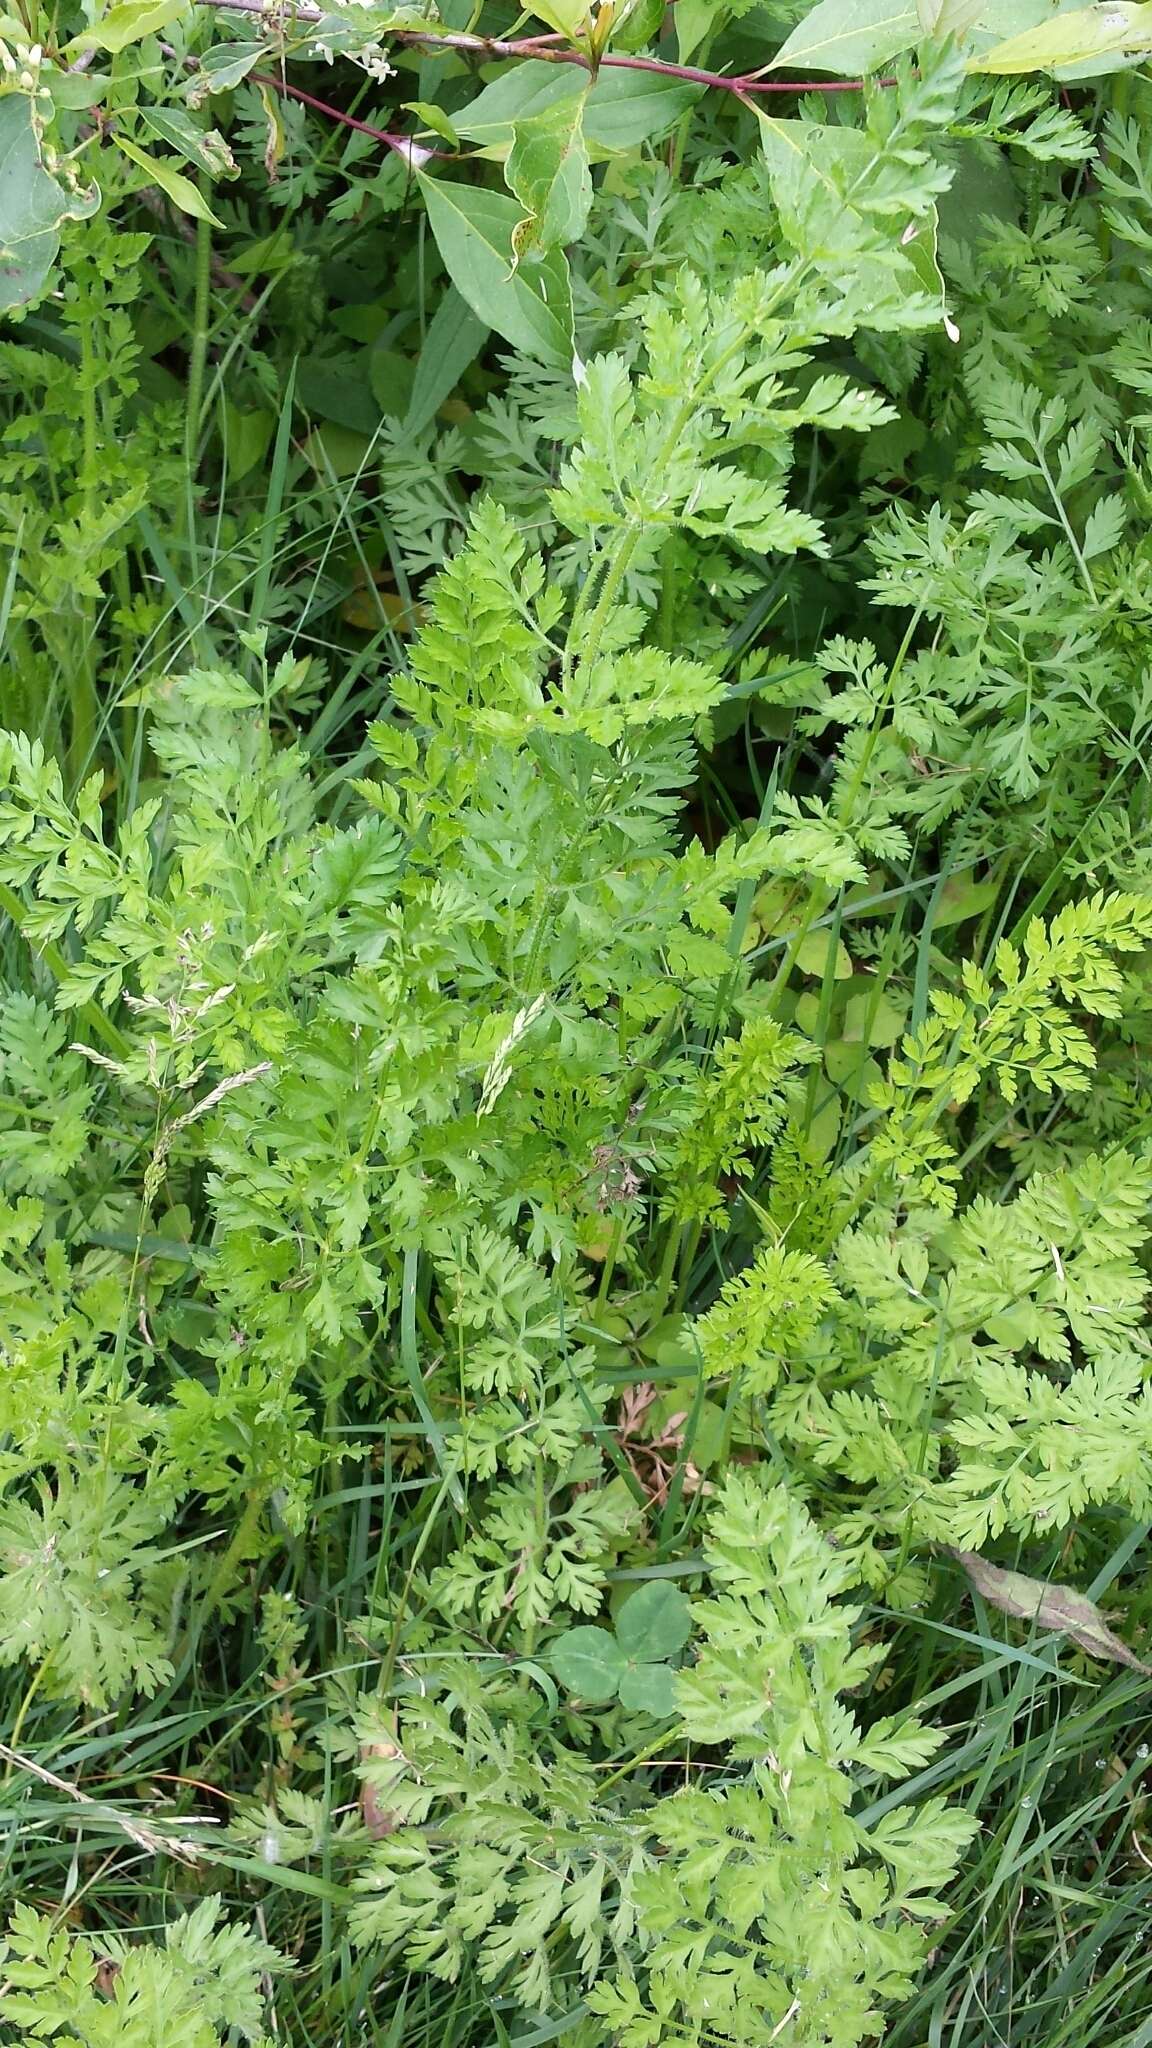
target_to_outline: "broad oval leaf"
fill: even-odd
[[[626,1668],[624,1656],[615,1637],[608,1630],[591,1625],[582,1625],[566,1631],[551,1644],[549,1656],[552,1669],[569,1694],[590,1704],[604,1704],[615,1697]]]
[[[654,73],[624,69],[602,68],[588,98],[583,129],[588,145],[613,152],[622,151],[664,138],[699,99],[704,88],[691,82]]]
[[[573,354],[571,291],[566,259],[560,250],[551,250],[541,262],[516,268],[513,237],[523,212],[514,200],[494,192],[417,173],[437,245],[452,282],[476,315],[526,355],[550,365],[570,367]]]
[[[584,68],[529,60],[503,73],[452,118],[456,131],[492,155],[510,148],[516,123],[538,116],[566,99],[587,94],[583,126],[585,139],[591,149],[613,153],[663,138],[699,98],[703,88],[677,78],[624,68],[602,68],[590,88]]]
[[[566,99],[579,97],[587,88],[587,74],[575,66],[564,67],[531,59],[503,71],[465,107],[453,113],[453,125],[459,135],[487,148],[511,146],[516,122],[532,118]]]
[[[92,214],[100,201],[95,185],[85,194],[70,193],[44,169],[31,99],[21,92],[0,96],[0,312],[28,304],[44,286],[59,246],[59,228],[63,221]]]

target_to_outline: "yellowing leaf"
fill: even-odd
[[[976,1590],[996,1608],[1010,1616],[1036,1622],[1040,1627],[1068,1635],[1078,1646],[1094,1657],[1115,1661],[1129,1668],[1152,1676],[1152,1668],[1141,1661],[1109,1627],[1094,1602],[1070,1586],[1055,1584],[997,1567],[975,1553],[953,1550],[952,1554],[963,1567]]]
[[[588,0],[534,0],[530,11],[548,24],[550,28],[567,37],[574,43],[580,40],[582,32],[587,29],[589,14]]]
[[[99,21],[72,40],[65,53],[70,58],[75,54],[98,48],[116,53],[171,25],[185,10],[185,0],[124,0],[124,4],[111,7]]]
[[[827,970],[830,948],[829,933],[815,930],[805,935],[796,949],[795,959],[800,971],[808,975],[823,978]],[[848,979],[853,973],[853,964],[845,946],[837,940],[833,960],[833,979],[838,980]]]
[[[924,36],[944,40],[948,38],[962,39],[967,31],[980,21],[986,11],[985,0],[918,0],[917,9],[920,28]]]
[[[360,630],[376,631],[387,622],[397,633],[412,634],[422,622],[423,612],[421,607],[408,604],[400,594],[393,590],[380,587],[373,578],[370,584],[361,570],[357,575],[356,586],[341,606],[341,616],[344,621]]]
[[[1004,76],[1081,64],[1112,53],[1138,53],[1152,49],[1152,5],[1103,4],[1066,13],[994,46],[969,64],[973,71]]]

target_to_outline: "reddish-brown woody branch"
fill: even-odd
[[[654,58],[608,53],[595,59],[584,52],[542,36],[505,41],[466,33],[425,30],[389,30],[385,40],[431,50],[442,49],[489,59],[535,58],[540,61],[575,65],[589,71],[610,67],[652,73],[745,97],[763,94],[797,94],[807,92],[860,92],[864,87],[864,79],[829,79],[769,80],[759,76],[730,76]],[[312,0],[298,0],[282,9],[266,6],[266,0],[198,0],[198,4],[267,19],[270,25],[310,24],[323,20],[325,11]],[[392,147],[408,147],[407,140],[341,117],[350,125],[363,128]],[[308,104],[308,96],[291,88],[283,88]],[[895,81],[884,77],[873,82],[886,87]],[[318,102],[311,102],[329,114],[336,111]]]
[[[411,138],[399,132],[385,130],[365,122],[283,79],[266,74],[252,72],[250,76],[253,82],[267,87],[300,102],[323,115],[334,122],[371,137],[411,161],[414,148],[419,150],[417,161],[422,162],[429,158],[449,154],[425,148],[423,145],[414,145]]]

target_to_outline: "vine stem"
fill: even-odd
[[[597,57],[572,46],[556,47],[540,37],[505,40],[464,32],[437,32],[430,30],[396,30],[389,33],[388,41],[433,50],[440,49],[494,59],[534,58],[540,61],[574,65],[593,73],[605,67],[653,73],[741,96],[863,91],[866,81],[862,79],[829,79],[769,80],[755,75],[731,76],[659,59],[610,52]],[[283,27],[285,20],[310,26],[324,19],[324,10],[312,0],[297,0],[282,11],[267,5],[265,0],[196,0],[196,4],[232,13],[263,17]],[[364,131],[407,153],[412,146],[405,137],[366,127]],[[896,82],[891,76],[870,81],[877,86],[889,87]],[[312,105],[329,114],[337,111],[315,100]],[[307,101],[307,96],[288,88],[293,95]]]
[[[406,162],[419,164],[430,158],[443,157],[455,161],[455,153],[433,150],[413,142],[411,138],[399,132],[386,130],[365,122],[298,87],[272,75],[254,72],[249,75],[253,83],[260,84],[307,106],[339,124],[366,135],[401,155]]]

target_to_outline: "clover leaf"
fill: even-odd
[[[690,1608],[685,1596],[666,1580],[654,1580],[645,1584],[624,1603],[617,1618],[616,1633],[620,1647],[630,1664],[664,1661],[684,1648],[691,1630]]]
[[[585,1624],[568,1630],[556,1640],[551,1649],[552,1668],[560,1681],[570,1693],[588,1704],[605,1704],[616,1696],[627,1667],[616,1637],[607,1629]]]
[[[665,1581],[651,1581],[640,1588],[621,1608],[614,1630],[594,1625],[581,1625],[563,1632],[551,1646],[550,1661],[557,1678],[572,1696],[589,1705],[604,1705],[617,1697],[627,1709],[665,1718],[675,1712],[675,1674],[667,1662],[683,1648],[691,1631],[690,1606],[683,1595]]]

